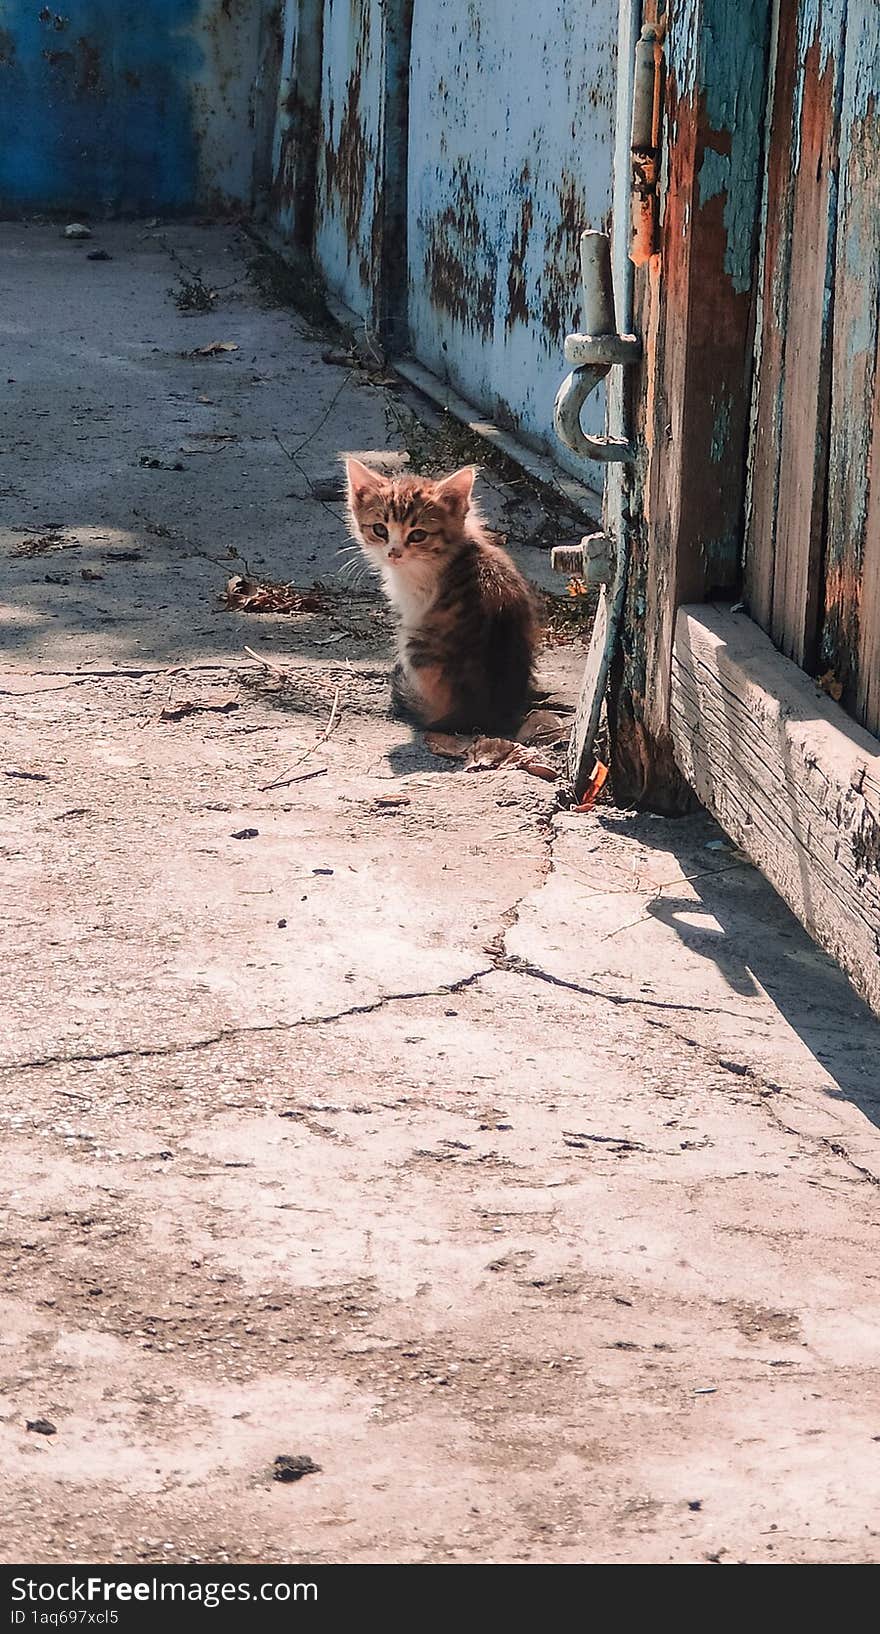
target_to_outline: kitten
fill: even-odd
[[[531,591],[507,554],[491,541],[471,496],[477,469],[468,466],[441,480],[413,477],[386,478],[353,458],[347,458],[348,510],[351,531],[380,580],[398,619],[398,661],[392,682],[396,709],[416,717],[423,725],[450,731],[510,732],[519,723],[529,697],[538,632]]]

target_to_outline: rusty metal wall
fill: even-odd
[[[552,406],[559,382],[565,333],[581,326],[578,238],[582,228],[607,224],[611,187],[618,0],[533,0],[518,25],[508,0],[284,0],[284,63],[274,159],[273,221],[288,238],[310,248],[330,291],[398,348],[405,326],[413,355],[480,410],[597,486],[602,475],[561,451],[552,431]],[[601,391],[583,417],[587,430],[603,429],[604,407]]]
[[[255,111],[262,32],[271,7],[262,0],[151,0],[148,5],[130,0],[67,0],[56,7],[33,0],[0,0],[0,208],[8,212],[37,209],[121,212],[248,209],[252,203]]]
[[[372,315],[380,266],[383,152],[385,113],[385,36],[383,0],[324,0],[322,73],[314,251],[316,261],[330,289],[358,315]]]
[[[552,405],[561,376],[564,334],[581,326],[577,238],[583,228],[607,225],[611,191],[618,0],[533,0],[520,10],[505,0],[414,0],[409,128],[409,320],[412,349],[419,360],[505,427],[562,460],[551,426]],[[602,393],[583,415],[586,431],[603,430]]]

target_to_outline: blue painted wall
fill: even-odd
[[[249,205],[253,158],[253,95],[261,36],[262,0],[56,0],[57,8],[35,0],[0,0],[0,211],[47,210],[138,213],[183,211],[192,207]]]

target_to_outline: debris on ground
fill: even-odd
[[[552,711],[543,709],[535,709],[527,714],[516,736],[519,743],[526,745],[549,744],[557,743],[568,735],[568,729],[559,716]]]
[[[249,840],[259,836],[259,829],[248,827],[240,830],[232,832],[231,837],[238,840]]]
[[[326,724],[318,733],[314,741],[292,764],[285,772],[270,782],[259,786],[260,792],[262,793],[285,787],[289,784],[305,779],[293,775],[302,764],[320,747],[327,742],[340,723],[342,717],[339,705],[340,692],[338,686],[335,691],[329,718]],[[320,775],[316,772],[307,776]],[[322,870],[312,870],[317,873]]]
[[[204,313],[212,310],[219,296],[219,291],[206,285],[199,274],[194,273],[190,278],[180,276],[178,288],[168,291],[179,310],[183,312],[197,312]]]
[[[844,688],[843,683],[830,668],[819,677],[816,684],[820,689],[837,702],[841,700]]]
[[[97,249],[87,253],[87,259],[91,261],[108,262],[113,259],[105,249]]]
[[[317,1465],[308,1455],[278,1455],[274,1461],[274,1473],[273,1478],[277,1481],[288,1483],[300,1480],[307,1474],[321,1472],[321,1466]]]
[[[53,1436],[58,1433],[56,1427],[52,1422],[47,1419],[41,1417],[34,1420],[26,1420],[26,1427],[27,1431],[45,1436]]]
[[[239,349],[238,343],[230,341],[215,341],[194,349],[185,355],[193,358],[210,357],[220,354],[233,352]]]
[[[92,235],[91,229],[82,223],[75,222],[66,226],[63,230],[61,236],[70,240],[84,240],[90,238]]]
[[[570,809],[575,812],[585,813],[593,810],[597,799],[607,780],[609,773],[609,767],[597,758],[580,802]]]
[[[517,741],[498,737],[455,735],[429,731],[425,736],[425,744],[429,751],[439,757],[464,761],[466,770],[475,772],[502,769],[519,769],[548,781],[555,781],[559,772],[543,758],[534,747]]]
[[[219,702],[198,702],[190,700],[184,700],[174,705],[168,705],[161,710],[158,717],[160,721],[171,722],[180,720],[198,713],[214,713],[227,714],[237,710],[240,706],[238,700],[230,698]]]
[[[555,781],[559,773],[534,748],[514,740],[490,737],[479,737],[474,741],[466,757],[466,770],[475,772],[491,770],[516,768],[548,781]]]
[[[226,606],[232,610],[265,613],[319,613],[327,611],[327,604],[317,593],[298,591],[292,584],[269,580],[259,581],[235,574],[227,582],[225,590]]]
[[[32,539],[24,540],[12,548],[11,555],[15,557],[32,557],[56,551],[79,548],[79,541],[66,536],[59,531],[51,530]]]
[[[163,470],[184,471],[186,468],[181,461],[167,462],[155,456],[143,454],[139,458],[139,465],[146,468]]]

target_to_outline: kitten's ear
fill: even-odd
[[[382,478],[378,473],[370,469],[354,457],[346,457],[345,461],[349,498],[353,500],[362,500],[382,487]]]
[[[474,466],[465,466],[437,484],[437,497],[452,508],[465,513],[468,509],[478,469]]]

